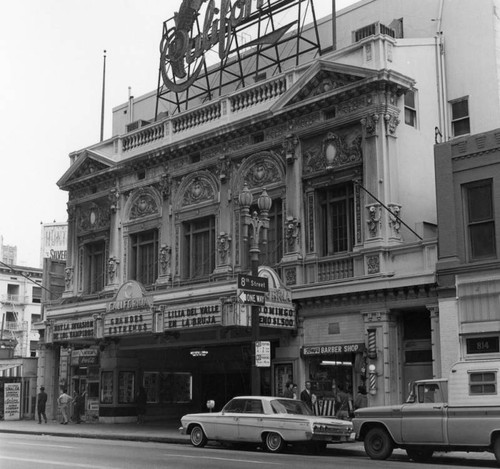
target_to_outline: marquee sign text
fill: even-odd
[[[62,341],[70,339],[90,338],[94,336],[94,320],[89,318],[87,319],[82,319],[78,321],[58,321],[54,323],[53,330],[53,341]]]
[[[222,324],[221,302],[216,302],[214,303],[208,303],[201,306],[177,307],[177,308],[160,305],[159,309],[163,312],[164,330],[189,329],[189,328],[208,327]]]
[[[144,312],[138,312],[134,314],[112,314],[106,313],[104,320],[104,336],[121,336],[148,333],[152,333],[152,313],[144,311]]]

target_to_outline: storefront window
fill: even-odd
[[[336,387],[341,387],[351,395],[353,391],[353,362],[351,357],[343,357],[336,360],[330,357],[322,358],[311,358],[309,362],[309,371],[313,392],[320,398],[334,397],[334,390],[332,390],[332,384],[336,383]]]
[[[113,371],[103,371],[101,374],[101,398],[100,400],[102,404],[113,404]]]
[[[289,381],[293,383],[293,363],[281,363],[274,365],[274,381],[275,395],[279,396],[283,396],[285,391],[286,383]]]
[[[147,397],[147,403],[159,403],[159,394],[158,390],[159,382],[159,372],[145,372],[143,379],[143,385],[146,391]]]
[[[144,372],[143,377],[143,385],[146,390],[148,403],[164,404],[165,403],[179,403],[190,402],[192,399],[192,377],[191,373],[172,373],[150,372]]]
[[[135,399],[135,372],[123,371],[119,373],[118,404],[124,404],[133,403]]]

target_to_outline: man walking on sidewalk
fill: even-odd
[[[42,422],[42,417],[43,417],[46,424],[47,424],[46,410],[47,394],[45,393],[45,389],[42,385],[41,387],[37,397],[37,409],[39,422],[37,423],[41,424]]]
[[[69,404],[71,400],[71,397],[66,393],[66,389],[63,389],[63,390],[57,401],[59,406],[61,410],[62,416],[63,421],[59,423],[66,425],[67,423],[68,425],[69,418],[68,416]]]

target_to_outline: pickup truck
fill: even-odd
[[[400,405],[369,407],[356,410],[353,425],[357,440],[364,442],[365,451],[370,458],[377,460],[383,460],[390,457],[394,448],[404,448],[411,459],[418,462],[427,462],[435,452],[464,451],[488,451],[493,453],[498,464],[500,464],[500,391],[499,384],[500,360],[477,360],[460,362],[453,365],[448,379],[438,379],[420,380],[412,383],[411,392],[406,402]]]

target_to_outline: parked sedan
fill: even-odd
[[[268,451],[276,453],[282,451],[288,443],[293,444],[303,443],[313,446],[317,449],[324,449],[327,443],[354,441],[353,428],[351,422],[328,417],[315,416],[306,404],[301,401],[292,399],[263,396],[242,396],[234,398],[228,402],[220,412],[188,414],[182,417],[180,430],[181,434],[189,434],[191,443],[196,447],[203,447],[209,440],[228,442],[263,444]]]

